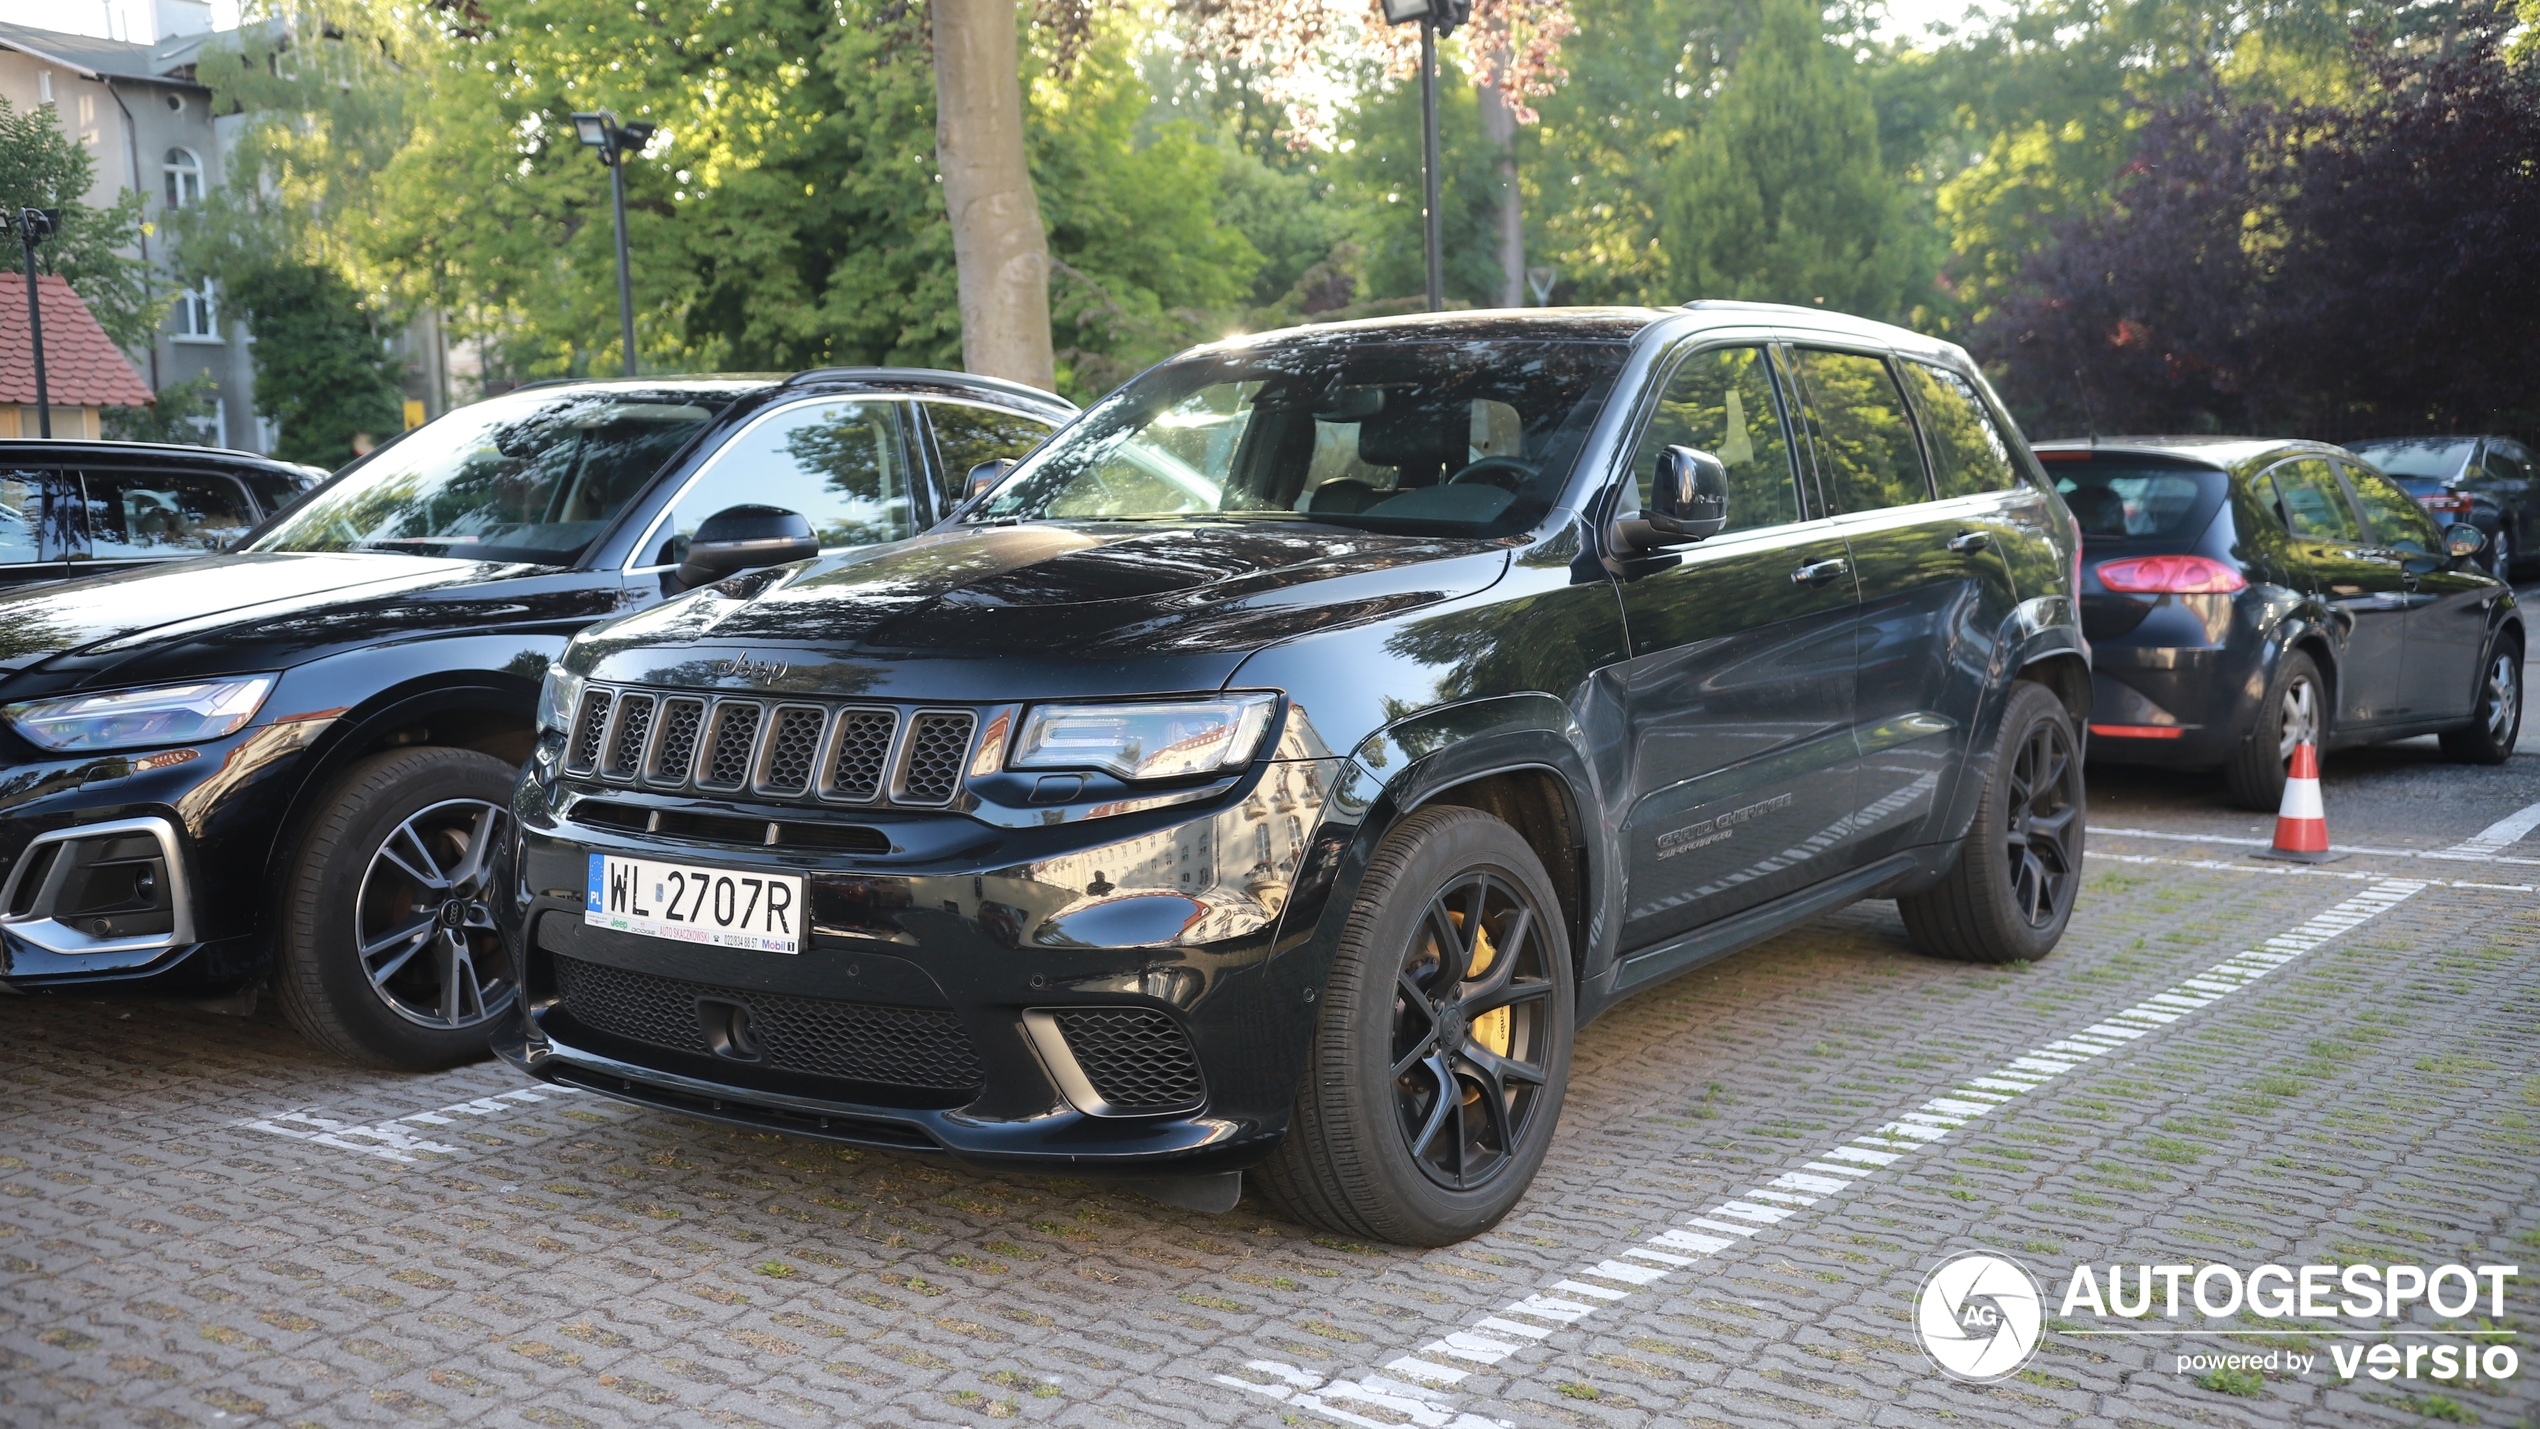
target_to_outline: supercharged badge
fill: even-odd
[[[1657,840],[1658,857],[1662,860],[1728,839],[1733,836],[1735,826],[1749,821],[1764,814],[1788,807],[1794,802],[1792,793],[1782,793],[1762,801],[1662,835]]]

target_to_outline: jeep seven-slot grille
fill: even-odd
[[[1180,1027],[1165,1012],[1142,1008],[1102,1008],[1057,1011],[1056,1021],[1087,1080],[1110,1107],[1120,1112],[1157,1113],[1181,1110],[1200,1104],[1205,1088],[1192,1046]]]
[[[760,1064],[771,1068],[916,1089],[972,1092],[985,1084],[985,1072],[966,1029],[950,1010],[870,1005],[754,990],[733,990],[641,973],[560,955],[554,961],[562,1008],[583,1026],[608,1035],[692,1055],[713,1055],[699,1007],[701,1000],[744,1007]]]
[[[906,712],[889,706],[675,694],[594,686],[585,690],[569,743],[565,767],[574,775],[665,791],[690,790],[800,803],[944,807],[959,794],[978,729],[978,716],[971,710],[922,708]]]

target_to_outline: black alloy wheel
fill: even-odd
[[[1533,910],[1522,891],[1495,872],[1469,869],[1433,896],[1403,957],[1394,1002],[1393,1071],[1397,1122],[1412,1161],[1438,1185],[1457,1191],[1477,1190],[1508,1169],[1543,1102],[1550,1028],[1544,1012],[1554,992]]]
[[[304,1034],[347,1060],[373,1066],[424,1070],[487,1056],[492,1029],[518,998],[518,977],[491,916],[514,827],[509,803],[517,771],[492,755],[470,750],[421,746],[380,753],[356,763],[314,801],[298,845],[284,867],[273,913],[277,954],[276,993],[287,1018]]]
[[[2074,842],[2081,804],[2079,765],[2066,727],[2040,720],[2029,726],[2008,770],[2009,791],[2006,848],[2013,904],[2032,929],[2055,925],[2069,909],[2081,865]]]
[[[2053,950],[2069,920],[2080,887],[2086,828],[2086,791],[2072,716],[2053,692],[2032,681],[2014,683],[1990,759],[1990,769],[1976,814],[1949,873],[1928,889],[1897,898],[1899,911],[1916,946],[1928,953],[1968,961],[1998,963],[2036,959]]]
[[[1314,1031],[1300,1072],[1289,1130],[1272,1154],[1251,1172],[1250,1185],[1292,1218],[1347,1236],[1412,1245],[1442,1246],[1487,1230],[1514,1208],[1542,1164],[1559,1117],[1567,1081],[1576,1000],[1567,929],[1553,885],[1528,843],[1501,820],[1471,808],[1436,806],[1407,815],[1377,847],[1337,927],[1331,964],[1312,1003]]]
[[[456,1031],[482,1026],[508,1006],[512,992],[507,961],[492,917],[490,877],[494,855],[511,836],[510,814],[502,806],[479,799],[452,799],[429,805],[400,822],[372,854],[355,906],[358,952],[372,990],[394,1014],[426,1028]]]

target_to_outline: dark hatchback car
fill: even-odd
[[[549,662],[583,626],[750,565],[911,536],[948,510],[974,464],[1022,454],[1074,413],[1057,397],[952,374],[861,370],[766,378],[636,380],[542,386],[461,408],[380,449],[251,534],[231,553],[0,593],[0,988],[223,999],[271,984],[296,1026],[347,1058],[414,1067],[479,1056],[519,982],[491,927],[490,857],[507,841],[509,792],[533,742],[535,696]],[[792,522],[795,540],[759,540],[771,519]]]
[[[2308,739],[2327,749],[2436,732],[2454,760],[2502,763],[2518,739],[2525,626],[2510,588],[2475,566],[2476,532],[2438,526],[2405,491],[2340,448],[2302,441],[2164,437],[2041,444],[2037,450],[2084,533],[2081,609],[2096,668],[2090,754],[2095,761],[2222,769],[2230,796],[2247,809],[2276,810],[2293,747]]]
[[[2414,497],[2439,524],[2466,523],[2477,527],[2488,541],[2481,559],[2491,572],[2508,581],[2531,554],[2530,539],[2540,535],[2540,479],[2531,449],[2509,437],[2473,436],[2378,439],[2347,444],[2347,449],[2361,456]]]
[[[1535,1172],[1561,1107],[1574,1027],[1636,991],[1857,898],[1896,898],[1924,947],[1969,959],[2036,958],[2059,939],[2079,880],[2086,663],[2070,586],[2077,546],[2066,513],[1962,351],[1897,329],[1794,308],[1699,303],[1690,310],[1546,310],[1337,324],[1202,347],[1138,377],[921,539],[735,578],[578,636],[545,687],[538,750],[518,792],[520,902],[501,909],[526,973],[525,1017],[496,1047],[536,1076],[695,1116],[1022,1168],[1121,1174],[1187,1206],[1231,1207],[1247,1167],[1293,1215],[1358,1235],[1430,1244],[1471,1234],[1502,1216]]]
[[[326,479],[325,472],[237,451],[171,444],[40,440],[0,441],[0,586],[117,571],[221,551]]]

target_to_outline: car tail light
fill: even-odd
[[[2191,555],[2161,555],[2106,562],[2097,568],[2100,582],[2108,591],[2124,593],[2211,594],[2238,592],[2246,588],[2246,580],[2234,567],[2207,557]]]
[[[2470,516],[2474,504],[2472,498],[2465,494],[2455,493],[2440,493],[2416,497],[2418,504],[2428,512],[2446,514],[2465,520]]]

